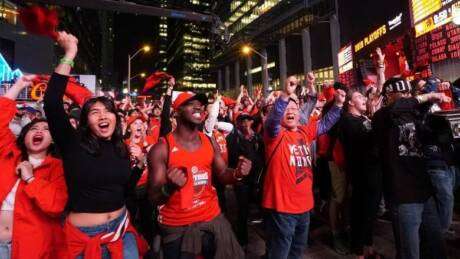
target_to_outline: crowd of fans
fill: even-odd
[[[15,101],[20,92],[37,78],[33,75],[22,76],[0,99],[0,258],[138,258],[143,257],[160,258],[244,258],[248,242],[248,223],[263,223],[267,258],[301,258],[307,248],[311,215],[326,218],[331,231],[332,246],[339,255],[353,254],[357,258],[383,258],[373,244],[374,226],[377,216],[386,210],[393,225],[396,258],[447,258],[445,239],[451,233],[455,185],[459,159],[450,128],[439,126],[434,115],[443,110],[452,110],[460,104],[458,85],[435,77],[410,80],[401,77],[385,78],[385,55],[377,48],[377,82],[349,87],[337,82],[331,85],[322,85],[319,92],[313,73],[309,73],[304,83],[290,75],[281,89],[266,93],[257,88],[251,95],[243,85],[235,100],[216,91],[207,95],[184,92],[174,94],[175,78],[167,77],[165,90],[160,99],[136,103],[128,96],[121,99],[91,96],[83,87],[70,87],[69,75],[78,51],[76,38],[65,32],[58,32],[57,41],[65,54],[48,81],[44,99],[31,106],[24,107]],[[237,218],[230,224],[227,218],[227,192],[232,189],[236,198]]]

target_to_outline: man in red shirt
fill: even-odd
[[[244,254],[232,232],[230,225],[221,212],[219,205],[216,191],[212,184],[213,175],[224,184],[231,184],[239,181],[250,172],[251,163],[248,159],[241,157],[236,169],[230,169],[222,157],[219,147],[215,140],[205,135],[200,129],[205,117],[204,108],[207,102],[207,97],[186,92],[178,96],[174,102],[173,107],[177,113],[177,129],[160,141],[151,149],[148,157],[149,175],[149,198],[160,207],[158,219],[163,240],[163,250],[165,257],[170,259],[193,258],[199,254],[207,258],[227,259],[232,258],[244,258]]]
[[[345,97],[345,91],[338,89],[335,94],[335,104],[330,110],[320,121],[315,121],[301,126],[299,122],[299,108],[295,91],[298,85],[297,79],[291,75],[286,81],[282,95],[277,99],[272,110],[265,123],[265,137],[267,168],[267,174],[265,178],[263,195],[262,206],[268,210],[266,221],[267,243],[267,258],[301,258],[307,242],[308,234],[310,211],[313,207],[312,180],[312,157],[311,144],[317,136],[325,133],[338,121]]]

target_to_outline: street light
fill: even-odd
[[[135,58],[141,51],[145,51],[143,52],[146,53],[150,51],[151,49],[149,45],[146,45],[144,46],[138,50],[133,54],[132,55],[128,55],[128,74],[127,79],[128,77],[127,84],[127,88],[130,93],[131,86],[130,84],[131,78],[131,60]]]
[[[269,86],[268,83],[268,69],[267,65],[268,61],[268,57],[267,56],[262,54],[250,46],[248,45],[243,45],[241,49],[241,51],[244,55],[248,55],[252,52],[256,53],[258,56],[262,58],[262,72],[263,90],[263,94],[264,96]]]
[[[141,72],[143,73],[140,73],[130,78],[130,80],[132,80],[137,77],[145,78],[146,74],[147,73]]]

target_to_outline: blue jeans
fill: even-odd
[[[3,259],[10,259],[11,257],[11,242],[0,242],[0,258]]]
[[[307,244],[310,219],[310,212],[306,212],[301,214],[292,214],[277,212],[270,209],[267,213],[265,221],[265,225],[267,237],[267,259],[281,259],[290,258],[294,259],[301,258]]]
[[[392,207],[393,227],[397,255],[396,258],[401,259],[420,259],[420,254],[424,254],[423,258],[431,258],[442,259],[447,257],[442,237],[438,214],[436,210],[435,202],[433,198],[429,198],[425,203],[411,203],[395,205]]]
[[[87,235],[91,237],[95,236],[101,233],[116,231],[116,230],[122,220],[123,220],[124,214],[123,212],[121,216],[107,223],[100,225],[88,227],[78,227],[78,229]],[[126,232],[122,239],[123,243],[123,259],[139,259],[137,244],[135,237],[132,233]],[[104,244],[101,248],[102,255],[102,259],[110,259],[111,257],[108,249]],[[84,259],[83,254],[82,254],[76,258],[79,259]]]
[[[454,191],[456,172],[456,168],[453,166],[450,167],[446,165],[445,167],[429,167],[428,169],[433,187],[435,188],[435,193],[436,205],[440,220],[441,228],[442,233],[446,233],[452,221],[452,217],[454,204]]]

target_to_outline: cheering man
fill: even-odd
[[[195,95],[186,91],[179,95],[173,103],[173,107],[177,113],[177,127],[175,131],[169,134],[151,149],[149,156],[149,196],[154,203],[159,205],[159,215],[158,219],[163,240],[163,249],[165,258],[195,258],[198,254],[208,258],[244,258],[244,253],[233,234],[229,223],[221,213],[216,192],[212,184],[213,174],[216,174],[218,180],[225,184],[230,184],[239,181],[250,172],[252,162],[241,156],[236,169],[229,169],[221,155],[218,144],[201,132],[200,127],[204,120],[205,108],[208,99],[203,95]]]
[[[286,81],[282,95],[276,100],[274,107],[265,123],[265,138],[267,165],[267,174],[265,178],[262,206],[268,210],[266,224],[268,237],[267,250],[268,258],[301,258],[305,246],[307,242],[309,225],[310,211],[313,207],[312,178],[312,157],[311,144],[314,139],[328,130],[336,123],[340,116],[341,109],[345,98],[345,91],[338,89],[335,94],[335,104],[322,120],[303,125],[299,124],[299,107],[295,93],[298,83],[296,78],[291,76]]]

